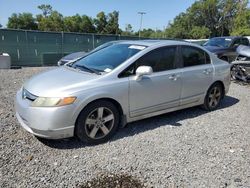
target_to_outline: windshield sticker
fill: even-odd
[[[107,67],[104,71],[108,73],[112,71],[112,69],[108,68]]]
[[[130,49],[134,49],[141,50],[145,49],[145,46],[133,45],[129,46]]]
[[[225,40],[227,41],[231,41],[233,39],[226,38]]]

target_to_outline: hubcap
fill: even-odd
[[[218,87],[214,87],[211,91],[209,95],[209,99],[208,103],[209,101],[209,106],[212,107],[216,107],[218,104],[220,100],[221,96],[221,91]]]
[[[112,129],[114,125],[114,116],[113,112],[109,109],[105,107],[101,107],[97,108],[89,113],[85,122],[85,129],[88,136],[93,139],[99,139],[105,137]]]

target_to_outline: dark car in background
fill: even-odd
[[[72,53],[61,58],[58,62],[58,66],[61,66],[67,63],[76,61],[77,60],[85,56],[89,53],[92,53],[99,50],[112,45],[120,41],[111,41],[106,43],[105,43],[101,45],[89,52],[84,52],[84,51]]]
[[[243,45],[247,46],[249,45],[249,41],[248,38],[244,37],[236,36],[230,36],[226,37],[215,37],[208,40],[203,46],[208,50],[213,53],[217,55],[217,57],[228,62],[230,62],[234,61],[237,56],[238,55],[236,50],[239,45]]]

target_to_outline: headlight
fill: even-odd
[[[39,97],[33,102],[32,102],[31,106],[36,107],[55,107],[67,105],[74,103],[74,102],[76,99],[76,97],[66,97],[62,98],[56,97]]]

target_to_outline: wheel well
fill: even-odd
[[[122,121],[124,120],[123,117],[124,114],[121,106],[120,103],[115,100],[111,98],[100,98],[95,100],[94,100],[88,103],[81,111],[78,115],[78,116],[75,123],[75,125],[80,114],[84,109],[85,108],[90,104],[94,102],[104,100],[104,101],[108,101],[114,104],[118,110],[120,118],[120,124],[124,123]],[[74,133],[75,135],[75,130]]]
[[[218,83],[219,84],[222,86],[222,90],[223,94],[222,92],[222,98],[224,98],[225,94],[225,87],[223,82],[218,80],[219,81],[215,81],[210,87],[213,85]]]

